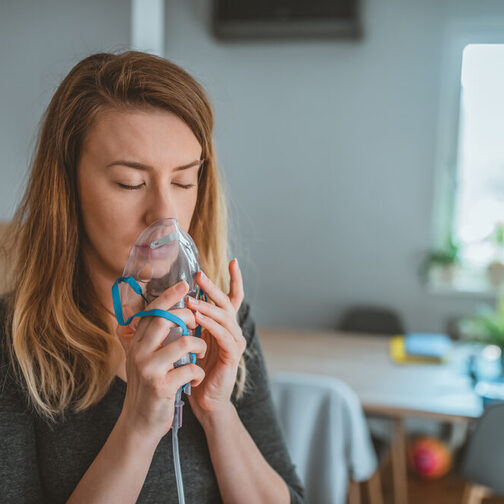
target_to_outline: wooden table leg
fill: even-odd
[[[360,487],[359,483],[350,479],[349,482],[348,494],[348,498],[347,500],[348,504],[361,504],[361,496]]]
[[[384,504],[382,488],[380,475],[379,468],[376,471],[367,482],[369,501],[370,504]]]
[[[492,495],[491,491],[486,487],[474,484],[467,483],[465,487],[464,492],[462,504],[481,504],[483,499]]]
[[[393,478],[394,496],[394,500],[395,504],[408,504],[407,479],[406,444],[406,438],[403,421],[400,417],[393,420],[393,431],[391,447],[391,457]]]

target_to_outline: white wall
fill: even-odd
[[[409,330],[440,330],[446,318],[472,310],[479,300],[468,297],[431,295],[419,283],[415,272],[421,255],[431,244],[437,132],[443,48],[452,22],[504,19],[504,4],[498,0],[368,0],[364,2],[364,39],[360,42],[333,41],[272,43],[268,42],[218,43],[209,32],[209,0],[166,0],[166,57],[182,65],[205,85],[215,106],[217,150],[237,225],[237,254],[245,273],[245,291],[259,324],[299,327],[334,327],[342,308],[354,303],[390,304],[404,314]],[[2,154],[0,194],[0,218],[9,218],[19,198],[37,123],[58,83],[76,61],[96,50],[126,49],[129,42],[130,1],[0,0],[0,59],[2,71],[0,82],[0,150]]]

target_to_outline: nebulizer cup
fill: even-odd
[[[163,218],[157,220],[142,232],[131,250],[123,272],[123,276],[117,279],[112,290],[115,313],[119,324],[128,325],[134,317],[159,316],[176,323],[169,331],[162,344],[165,345],[184,335],[200,337],[201,325],[194,332],[185,325],[184,321],[169,311],[179,308],[185,308],[185,300],[187,296],[208,298],[196,282],[195,276],[201,268],[198,250],[191,236],[180,228],[176,218]],[[177,391],[175,402],[175,411],[172,428],[174,463],[180,504],[184,502],[184,495],[181,475],[177,433],[182,424],[182,408],[184,403],[181,399],[182,391],[189,395],[191,391],[189,382]],[[188,283],[189,289],[186,295],[167,310],[147,309],[145,307],[170,287],[184,279]],[[187,354],[173,364],[175,368],[196,361],[195,354]],[[132,315],[126,320],[122,317],[126,306]]]

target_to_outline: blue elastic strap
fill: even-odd
[[[113,285],[112,290],[113,303],[115,315],[117,320],[120,325],[124,326],[129,324],[133,318],[137,317],[156,316],[162,317],[175,323],[181,327],[183,332],[182,335],[187,336],[188,334],[188,330],[184,321],[179,317],[168,311],[159,309],[152,309],[138,312],[130,317],[125,321],[123,314],[119,291],[119,283],[128,283],[138,295],[142,296],[145,300],[141,287],[133,277],[129,276],[127,277],[119,277]],[[198,299],[204,296],[207,302],[207,294],[200,288],[198,294]],[[201,325],[198,325],[195,331],[195,337],[201,337]],[[196,364],[196,354],[191,352],[190,355],[191,363]],[[188,384],[185,384],[182,388],[184,392]]]
[[[154,316],[159,316],[171,321],[183,328],[183,335],[188,335],[187,327],[184,321],[170,312],[159,309],[153,309],[139,312],[129,317],[125,322],[123,314],[121,302],[118,288],[119,284],[124,282],[129,284],[137,294],[144,296],[141,287],[132,276],[127,277],[119,277],[114,284],[112,288],[113,304],[116,318],[119,324],[124,326],[129,324],[133,318],[137,317]]]

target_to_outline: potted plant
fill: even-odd
[[[494,287],[498,288],[504,285],[504,222],[502,222],[497,224],[493,233],[488,238],[495,245],[495,258],[487,267],[487,273],[489,281]]]
[[[447,284],[451,285],[455,276],[456,269],[460,262],[459,256],[460,248],[458,244],[450,237],[447,242],[444,248],[431,251],[422,262],[419,269],[420,278],[425,281],[430,277],[437,284]]]
[[[467,340],[480,342],[485,344],[498,346],[501,350],[501,356],[502,370],[504,375],[504,294],[501,290],[497,297],[496,308],[492,308],[487,306],[482,308],[476,314],[463,318],[459,326],[462,337]]]

